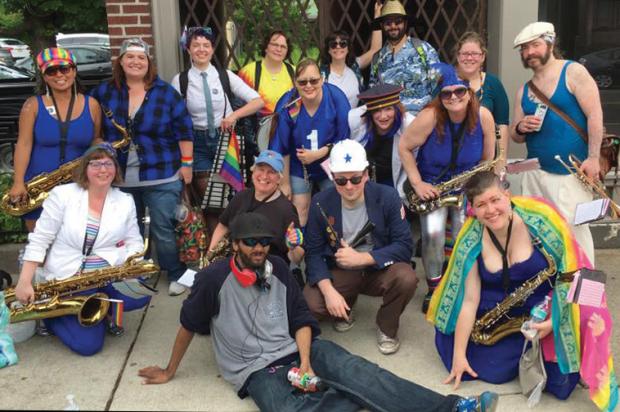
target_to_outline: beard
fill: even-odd
[[[385,36],[386,34],[387,39],[390,43],[395,44],[399,43],[401,40],[406,34],[407,29],[405,24],[402,29],[399,28],[396,34],[391,34],[390,31],[385,31]]]
[[[256,252],[251,252],[248,254],[244,253],[241,249],[238,252],[238,256],[240,260],[244,267],[252,269],[256,271],[259,270],[263,270],[267,256],[267,252],[262,253]],[[259,260],[258,255],[263,255]]]
[[[542,56],[530,56],[526,59],[524,59],[521,55],[521,60],[524,68],[528,69],[531,68],[530,63],[530,61],[536,59],[540,60],[541,66],[543,66],[547,63],[551,56],[551,47],[547,47],[547,49],[544,55]]]

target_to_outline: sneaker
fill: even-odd
[[[116,337],[119,337],[123,335],[125,331],[123,327],[121,326],[116,325],[113,321],[107,321],[106,328],[108,333]]]
[[[44,320],[38,320],[36,321],[35,334],[38,336],[45,337],[53,335],[53,334],[45,325],[43,321]]]
[[[333,325],[333,327],[336,331],[341,332],[345,332],[349,330],[354,326],[355,320],[353,313],[353,310],[351,310],[348,316],[349,320],[340,319],[334,320]]]
[[[382,332],[380,328],[377,328],[377,340],[378,348],[381,353],[385,355],[393,354],[393,353],[397,352],[400,346],[400,342],[397,337],[391,338]]]
[[[423,300],[422,309],[422,313],[425,314],[427,313],[430,303],[432,297],[433,291],[428,291]]]
[[[182,285],[176,281],[172,281],[169,285],[168,294],[171,296],[177,296],[182,294],[186,291],[186,287]]]
[[[497,393],[488,391],[486,391],[476,397],[472,397],[462,398],[457,402],[456,407],[456,412],[494,412],[497,407],[499,398]]]

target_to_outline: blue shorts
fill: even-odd
[[[193,151],[193,171],[197,172],[200,171],[212,171],[213,162],[217,151],[220,136],[219,129],[217,129],[214,136],[209,136],[208,130],[204,130],[194,129],[193,132],[194,136]]]
[[[322,180],[317,182],[312,180],[308,181],[302,178],[297,176],[291,175],[290,178],[291,191],[293,195],[297,195],[302,194],[311,193],[312,189],[312,184],[317,183],[320,191],[333,187],[333,182],[329,178],[325,178]]]

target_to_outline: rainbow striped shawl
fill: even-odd
[[[571,283],[556,281],[553,292],[552,314],[553,334],[542,340],[545,359],[557,361],[560,369],[565,374],[579,371],[582,377],[589,386],[590,397],[601,411],[613,411],[618,402],[618,385],[614,371],[610,344],[612,324],[605,297],[601,308],[579,305],[566,302],[566,297]],[[465,279],[481,251],[482,243],[483,225],[471,216],[465,223],[456,240],[448,266],[440,284],[434,292],[427,315],[427,320],[443,333],[453,334],[464,297]],[[568,272],[592,266],[576,242],[567,223],[553,205],[544,199],[528,197],[512,197],[514,212],[521,217],[529,229],[531,236],[540,239],[542,245],[554,260],[560,273]]]

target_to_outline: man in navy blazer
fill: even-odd
[[[316,194],[311,203],[305,238],[307,274],[307,283],[304,294],[310,309],[317,318],[332,317],[336,331],[343,332],[351,328],[354,322],[352,308],[359,293],[383,297],[383,302],[376,316],[378,349],[384,354],[396,353],[400,345],[397,335],[400,316],[414,294],[418,280],[409,262],[412,251],[412,239],[402,203],[395,189],[369,181],[366,153],[362,145],[355,141],[346,139],[334,145],[330,154],[330,167],[335,187]]]

